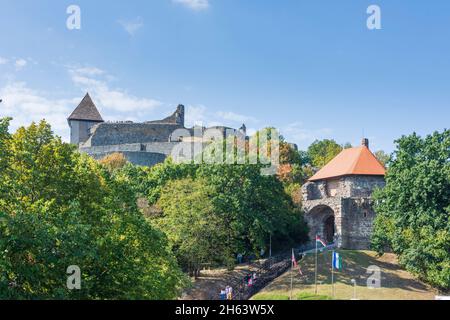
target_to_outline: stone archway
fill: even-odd
[[[328,243],[333,243],[336,230],[335,223],[335,218],[334,214],[327,217],[324,222],[324,240]]]
[[[309,210],[305,217],[309,227],[310,231],[309,235],[310,239],[314,239],[316,235],[317,235],[327,243],[333,243],[335,236],[336,232],[336,228],[335,213],[332,208],[326,205],[318,205]]]

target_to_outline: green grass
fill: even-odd
[[[252,300],[289,300],[289,296],[288,295],[276,294],[264,293],[260,293],[262,294],[258,294],[252,298],[254,299]]]
[[[303,292],[296,296],[297,300],[333,300],[333,298],[329,296],[323,295],[316,295]]]
[[[289,296],[284,294],[261,293],[256,295],[251,299],[254,300],[289,300]],[[330,297],[325,295],[316,295],[308,293],[301,293],[294,296],[294,300],[334,300]]]
[[[331,299],[348,300],[353,298],[355,288],[352,283],[352,279],[356,279],[356,298],[363,300],[433,300],[437,293],[434,289],[418,280],[400,267],[395,256],[391,254],[386,254],[381,257],[370,251],[357,251],[339,250],[343,260],[343,269],[336,272],[334,277],[335,283],[334,296],[331,281],[331,252],[325,252],[318,255],[318,288],[316,296],[314,281],[314,263],[315,259],[314,254],[306,256],[299,264],[305,276],[300,276],[297,270],[293,272],[293,297],[297,300],[327,300]],[[284,300],[289,299],[290,293],[291,272],[288,272],[276,279],[251,299],[264,300]],[[367,287],[367,268],[373,265],[378,266],[381,270],[381,288],[373,289]]]

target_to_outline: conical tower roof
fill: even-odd
[[[91,98],[89,94],[90,93],[87,93],[78,106],[72,113],[67,120],[95,121],[93,122],[103,122],[103,120],[97,108]]]

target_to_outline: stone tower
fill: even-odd
[[[361,146],[344,150],[311,178],[302,188],[303,205],[305,212],[305,218],[309,226],[311,241],[318,235],[329,244],[335,242],[338,247],[348,249],[369,249],[370,239],[375,212],[372,208],[372,194],[375,189],[384,187],[385,183],[384,176],[386,170],[369,149],[369,139],[363,139]]]
[[[92,100],[88,92],[81,102],[68,118],[68,122],[70,127],[70,134],[71,138],[70,140],[72,144],[79,145],[86,142],[90,135],[90,131],[93,126],[100,123],[104,122],[100,114]]]

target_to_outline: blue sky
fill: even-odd
[[[106,1],[0,0],[0,96],[4,101],[0,106],[0,116],[14,116],[13,128],[44,118],[51,122],[56,133],[67,139],[69,133],[66,118],[88,90],[105,119],[143,121],[161,118],[173,112],[179,102],[187,105],[188,123],[221,124],[238,127],[244,122],[253,130],[269,125],[279,128],[285,137],[305,149],[314,139],[333,138],[340,143],[358,144],[363,134],[371,139],[372,149],[393,151],[395,138],[414,132],[425,134],[448,127],[450,116],[450,0],[423,1],[304,0],[152,0]],[[375,3],[381,8],[382,30],[370,30],[366,27],[367,7]],[[81,7],[81,30],[68,30],[66,9],[71,3]]]

